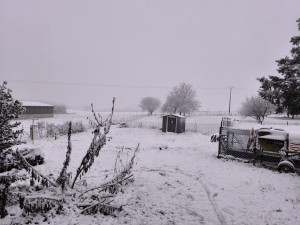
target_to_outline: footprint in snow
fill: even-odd
[[[189,194],[187,194],[187,198],[193,201],[194,201],[194,199],[193,195]]]
[[[166,176],[167,174],[163,172],[159,172],[160,175],[162,176]]]
[[[191,215],[198,218],[199,220],[199,221],[203,222],[204,221],[204,217],[196,212],[194,211],[189,211],[189,215]]]

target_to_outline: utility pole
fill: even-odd
[[[228,87],[230,88],[230,92],[229,103],[229,117],[231,113],[231,95],[233,87],[231,86],[232,87]]]

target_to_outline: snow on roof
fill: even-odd
[[[163,115],[166,116],[174,116],[182,118],[184,118],[186,117],[179,114],[169,114],[167,115]]]
[[[25,106],[54,106],[52,105],[40,102],[30,101],[21,101],[24,107]]]
[[[262,128],[258,130],[259,135],[259,139],[263,139],[276,140],[284,141],[286,140],[286,136],[287,132],[284,130],[278,129],[266,128]]]

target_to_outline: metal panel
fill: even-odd
[[[25,110],[26,109],[23,113],[24,114],[53,114],[54,107],[52,106],[25,106]]]
[[[162,132],[166,132],[167,130],[167,117],[165,116],[163,117],[162,128]]]
[[[174,115],[165,115],[164,117],[163,115],[162,132],[170,132],[181,133],[185,132],[185,118],[183,117],[178,116]]]
[[[167,124],[168,122],[167,126],[168,125],[167,131],[170,132],[176,132],[176,126],[177,118],[175,117],[168,117]]]

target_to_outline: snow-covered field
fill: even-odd
[[[98,214],[93,216],[84,216],[71,211],[48,220],[45,224],[130,224],[134,225],[175,224],[185,225],[200,224],[245,224],[249,225],[266,224],[299,224],[300,198],[300,180],[298,175],[292,174],[283,174],[263,168],[255,167],[250,164],[217,158],[218,143],[210,143],[210,135],[204,135],[200,132],[188,131],[182,134],[168,133],[162,133],[154,124],[161,124],[160,116],[136,119],[137,124],[145,121],[151,126],[143,125],[120,128],[117,125],[113,126],[109,135],[113,138],[103,149],[90,170],[84,177],[89,187],[97,186],[113,175],[116,155],[124,145],[128,149],[122,154],[124,161],[128,160],[137,144],[140,143],[140,147],[133,170],[135,181],[127,186],[123,194],[119,193],[115,200],[117,205],[125,205],[123,210],[115,217]],[[45,154],[46,163],[35,168],[45,174],[52,174],[56,178],[59,174],[65,157],[67,145],[67,136],[60,136],[57,140],[51,139],[40,139],[35,141],[34,146],[42,149]],[[86,132],[72,135],[72,143],[73,147],[70,166],[68,170],[74,174],[93,137],[90,129]],[[196,119],[197,131],[201,130],[200,121],[212,128],[211,133],[218,129],[221,117],[198,117],[189,119],[191,125]],[[8,211],[15,213],[0,220],[0,224],[11,224],[13,217],[22,212],[12,208]],[[37,216],[33,222],[43,224],[42,217]],[[278,126],[286,126],[286,120],[275,120],[282,121]],[[247,125],[251,128],[253,120],[249,120]],[[31,142],[18,148],[32,146]],[[247,126],[242,121],[236,126]],[[295,121],[293,126],[296,131],[298,126]],[[270,118],[267,123],[273,124]],[[25,125],[29,121],[24,121]],[[134,121],[129,124],[133,125]]]

